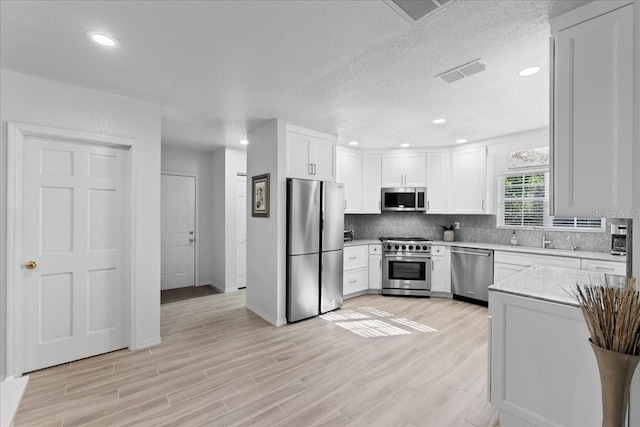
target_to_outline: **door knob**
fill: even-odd
[[[190,244],[191,243],[195,242],[196,238],[195,240],[195,237],[191,236],[189,239]]]
[[[33,260],[26,262],[24,266],[25,266],[26,269],[31,270],[35,269],[37,266],[37,265],[36,261],[31,261]]]

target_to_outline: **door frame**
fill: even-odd
[[[7,282],[7,328],[6,332],[7,348],[6,358],[7,366],[7,376],[13,375],[19,378],[23,373],[23,351],[22,290],[23,236],[24,146],[24,137],[41,137],[77,143],[127,149],[129,153],[129,163],[125,172],[128,189],[128,222],[125,226],[130,232],[128,236],[137,236],[138,190],[138,177],[134,167],[136,163],[137,141],[133,139],[62,129],[38,125],[14,122],[7,122],[7,262],[6,266]],[[125,331],[129,348],[134,348],[133,339],[135,335],[135,304],[133,279],[136,275],[135,250],[135,237],[130,237],[129,242],[124,242],[123,251],[124,288],[125,304],[129,309],[124,311],[123,327]]]
[[[236,255],[235,270],[236,274],[235,281],[235,290],[241,289],[238,285],[238,254],[237,256],[238,250],[238,223],[237,225],[238,217],[237,207],[236,209],[236,226],[235,245]],[[243,177],[247,178],[247,174],[244,172],[236,172],[236,187],[237,185],[239,177]],[[250,181],[246,180],[245,185],[245,196],[246,200],[249,200],[249,189],[247,183]],[[246,289],[246,235],[245,238],[245,286],[242,288]],[[237,189],[235,197],[237,206],[238,196]],[[245,210],[245,214],[249,211],[249,206],[246,206]],[[245,216],[245,223],[247,223],[247,217]],[[246,225],[245,227],[245,234],[246,232]]]
[[[161,175],[165,175],[189,177],[193,177],[195,180],[195,208],[194,206],[195,214],[194,233],[196,237],[194,252],[194,286],[196,287],[200,286],[199,269],[199,255],[200,249],[199,238],[200,240],[199,231],[199,207],[200,203],[199,198],[199,173],[167,170],[161,169]]]

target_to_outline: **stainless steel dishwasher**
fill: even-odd
[[[452,293],[458,296],[488,302],[488,288],[493,282],[494,273],[493,270],[493,250],[488,250],[454,246],[451,250],[452,282]]]

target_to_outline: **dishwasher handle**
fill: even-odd
[[[474,252],[460,251],[456,251],[452,250],[451,253],[463,254],[468,255],[481,256],[488,257],[492,255],[490,252]]]

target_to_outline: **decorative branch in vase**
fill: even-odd
[[[602,427],[624,427],[626,422],[631,381],[636,367],[640,361],[640,292],[635,289],[635,278],[629,278],[625,287],[614,287],[606,285],[576,285],[576,296],[591,336],[589,341],[596,357],[600,374],[603,412]]]
[[[443,230],[443,240],[446,241],[450,242],[454,241],[455,236],[454,233],[455,228],[455,224],[453,225],[439,225]]]

